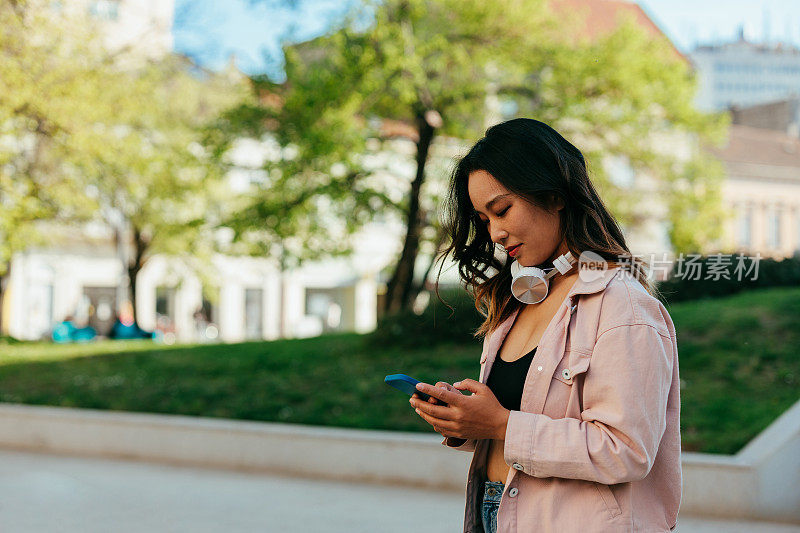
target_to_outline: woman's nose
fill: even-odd
[[[490,237],[493,242],[497,244],[501,244],[504,240],[508,238],[508,234],[505,230],[492,228],[490,231]]]

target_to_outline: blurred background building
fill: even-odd
[[[689,55],[697,70],[699,86],[696,103],[699,108],[705,110],[723,110],[733,107],[744,107],[776,101],[792,96],[800,95],[800,50],[790,45],[781,44],[771,45],[752,43],[745,39],[743,28],[740,28],[738,41],[699,46]]]
[[[743,109],[741,113],[734,112],[728,145],[714,153],[725,163],[727,174],[723,189],[723,199],[733,215],[725,225],[725,247],[769,257],[785,257],[800,252],[800,140],[796,132],[796,121],[792,126],[789,113],[771,118],[776,108],[788,110],[797,106],[797,99]]]
[[[800,250],[800,50],[793,46],[784,44],[770,45],[748,42],[741,27],[737,41],[698,46],[690,55],[698,76],[699,88],[695,104],[703,110],[727,110],[731,113],[732,123],[728,145],[714,152],[725,164],[727,172],[723,194],[725,203],[732,215],[725,225],[725,248],[776,257],[790,256]]]

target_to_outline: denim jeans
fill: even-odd
[[[504,488],[504,484],[500,482],[485,481],[482,507],[481,511],[483,527],[485,533],[497,533],[497,514],[501,498]]]

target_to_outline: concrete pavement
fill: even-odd
[[[458,493],[324,481],[320,482],[294,478],[123,461],[42,455],[0,450],[0,531],[7,533],[66,533],[193,532],[197,533],[278,532],[390,532],[442,533],[455,530],[462,516],[462,498]]]
[[[162,465],[140,462],[60,456],[0,450],[0,531],[12,533],[177,532],[328,532],[332,533],[385,532],[445,533],[459,531],[463,510],[463,496],[458,492],[325,481],[228,471]],[[702,520],[682,516],[677,530],[681,533],[799,533],[800,527],[783,524]]]

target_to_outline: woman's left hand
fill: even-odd
[[[506,426],[510,412],[501,405],[488,386],[471,379],[466,379],[453,384],[455,388],[472,392],[472,396],[446,390],[424,383],[417,384],[417,390],[445,402],[447,406],[435,405],[420,399],[412,398],[410,402],[420,416],[444,436],[466,439],[478,439],[487,438],[505,440]]]

